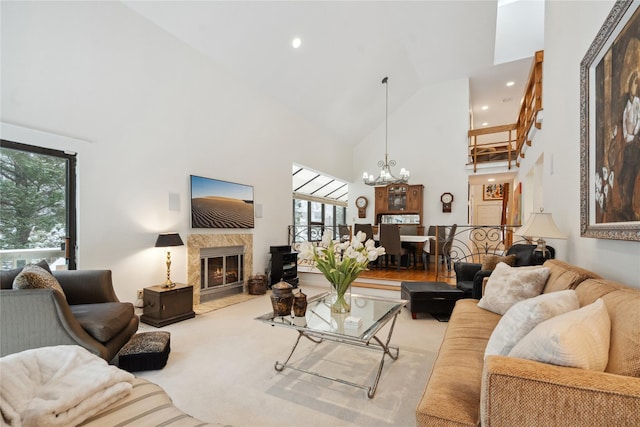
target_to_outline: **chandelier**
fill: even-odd
[[[384,77],[381,83],[386,85],[385,125],[385,151],[384,160],[378,161],[377,165],[380,169],[379,175],[376,179],[373,174],[370,175],[366,172],[363,173],[363,180],[365,184],[372,186],[385,186],[391,184],[396,184],[407,183],[410,176],[410,172],[404,168],[401,168],[399,178],[395,177],[391,172],[390,167],[396,166],[396,161],[388,159],[387,141],[388,129],[388,77]]]

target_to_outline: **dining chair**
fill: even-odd
[[[351,238],[351,234],[350,227],[346,225],[338,225],[339,238],[340,242],[345,242],[350,240]]]
[[[402,247],[400,237],[400,228],[395,224],[380,224],[380,246],[385,247],[385,267],[388,268],[389,264],[389,257],[392,256],[396,257],[397,261],[397,268],[399,271],[402,255],[406,255],[406,251]]]
[[[373,228],[371,224],[354,224],[354,236],[360,231],[364,232],[366,236],[366,240],[373,239]]]
[[[433,236],[434,238],[429,240],[428,243],[425,243],[422,256],[424,265],[426,271],[430,263],[430,255],[443,255],[444,251],[444,245],[446,238],[446,226],[429,226],[427,233],[427,236]]]
[[[417,263],[417,243],[407,242],[400,242],[403,248],[412,258],[414,267],[416,267]],[[400,235],[407,235],[418,236],[418,225],[414,224],[403,224],[399,225]]]

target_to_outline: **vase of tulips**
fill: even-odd
[[[301,247],[300,258],[313,261],[314,267],[321,271],[331,286],[330,298],[331,310],[335,313],[349,313],[351,309],[351,285],[362,271],[367,270],[369,263],[375,260],[386,252],[383,247],[377,247],[372,239],[367,240],[365,234],[359,231],[350,242],[333,242],[331,230],[326,230],[320,243],[316,245],[310,242],[304,243]]]

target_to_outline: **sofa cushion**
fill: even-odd
[[[516,254],[504,256],[492,255],[488,255],[484,256],[482,263],[481,270],[485,270],[490,271],[494,270],[498,263],[503,262],[510,266],[514,266],[516,259]]]
[[[539,295],[542,291],[548,277],[549,272],[548,268],[539,266],[529,267],[511,267],[506,264],[501,262],[496,267],[489,278],[483,295],[478,304],[479,308],[480,307],[498,314],[503,315],[513,305],[519,301]]]
[[[27,264],[15,278],[13,282],[13,289],[52,289],[58,292],[64,297],[64,292],[59,282],[51,273],[51,272],[35,264]]]
[[[611,337],[608,366],[606,372],[622,375],[640,377],[640,326],[640,291],[610,280],[600,279],[588,279],[579,285],[576,290],[581,305],[586,305],[598,298],[602,298],[606,306],[611,322]]]
[[[127,326],[131,320],[134,314],[134,309],[132,303],[111,302],[106,303],[82,304],[70,306],[72,312],[83,328],[98,341],[105,343],[109,341]]]
[[[611,323],[605,304],[601,298],[593,303],[576,310],[562,314],[541,323],[514,346],[508,356],[527,359],[563,366],[604,371],[607,366],[609,350]]]
[[[583,281],[590,278],[598,278],[599,276],[592,272],[564,262],[554,259],[545,261],[544,266],[550,269],[549,277],[542,293],[547,293],[561,290],[574,289]]]
[[[14,280],[17,275],[24,269],[22,268],[14,268],[16,269],[4,270],[0,270],[0,289],[12,289]],[[46,260],[42,260],[35,264],[40,267],[51,273],[50,268]]]
[[[490,355],[508,355],[511,350],[517,343],[540,323],[553,317],[579,308],[578,300],[574,290],[566,290],[548,294],[542,294],[536,297],[520,301],[512,306],[499,321],[490,338],[485,351],[485,356]]]

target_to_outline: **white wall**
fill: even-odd
[[[535,167],[533,163],[544,153],[544,164],[542,176],[544,211],[551,212],[558,226],[568,234],[568,241],[556,240],[548,242],[558,250],[558,257],[598,273],[605,277],[640,288],[640,244],[635,242],[585,238],[580,237],[580,116],[580,93],[579,64],[613,6],[614,1],[573,2],[547,1],[546,6],[545,29],[545,57],[543,69],[544,123],[520,168],[522,174]],[[525,181],[525,177],[520,174],[519,178]]]
[[[252,91],[214,63],[117,2],[2,2],[2,122],[75,138],[86,142],[51,139],[51,147],[77,151],[79,167],[79,268],[112,268],[116,290],[122,300],[135,301],[135,289],[163,282],[165,273],[164,252],[153,247],[158,232],[178,231],[185,240],[188,233],[217,232],[190,228],[189,175],[193,174],[253,185],[255,202],[262,205],[263,216],[255,220],[255,230],[232,230],[254,234],[254,271],[261,272],[267,266],[269,245],[287,243],[287,225],[291,223],[291,162],[297,162],[348,179],[352,168],[351,153],[299,116]],[[172,279],[186,282],[186,247],[172,250]],[[169,194],[180,195],[180,211],[169,211]]]
[[[410,184],[424,184],[424,214],[423,221],[425,225],[449,225],[454,223],[467,224],[467,176],[466,169],[469,87],[467,78],[424,87],[397,110],[389,113],[388,138],[388,146],[389,158],[396,160],[397,166],[391,171],[398,176],[401,166],[411,171]],[[374,189],[362,183],[362,172],[378,174],[377,162],[384,159],[385,129],[383,104],[381,110],[382,121],[379,127],[355,146],[353,153],[353,173],[348,218],[358,223],[374,223]],[[363,219],[357,218],[357,210],[353,204],[359,194],[368,197],[370,203],[367,209],[367,217]],[[451,213],[443,213],[440,197],[443,192],[451,192],[454,196]],[[392,94],[390,85],[390,98]]]

